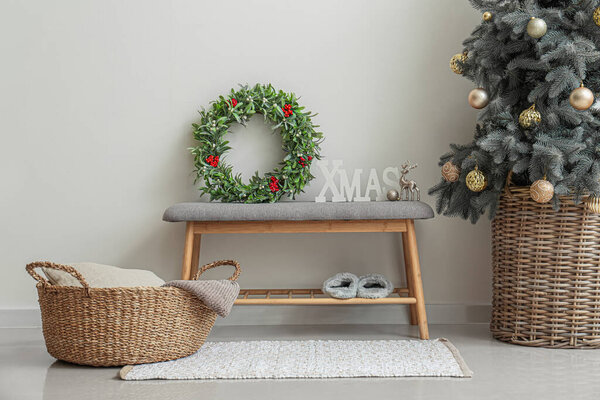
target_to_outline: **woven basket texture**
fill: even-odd
[[[216,313],[203,305],[201,301],[191,293],[175,287],[140,287],[90,288],[80,274],[73,267],[47,262],[34,262],[25,268],[38,281],[37,288],[42,317],[43,332],[48,353],[58,359],[77,364],[96,366],[115,366],[156,362],[180,358],[194,353],[203,345],[215,322]],[[33,270],[39,267],[46,267],[66,271],[78,279],[83,287],[55,286]],[[196,280],[204,270],[220,265],[234,265],[237,271],[230,279],[235,280],[239,274],[239,265],[235,261],[227,260],[206,265],[197,273]]]
[[[530,197],[528,187],[510,188],[501,198],[497,214],[492,223],[493,273],[493,303],[491,331],[496,339],[514,344],[553,348],[600,348],[600,214],[589,212],[584,203],[575,204],[570,196],[561,197],[560,211],[555,211],[550,204],[537,204]]]

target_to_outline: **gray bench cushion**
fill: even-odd
[[[356,202],[343,202],[339,203],[327,202],[321,203],[311,202],[287,201],[283,202],[262,204],[220,203],[216,202],[193,202],[176,204],[168,208],[163,215],[163,220],[171,222],[190,221],[254,221],[277,220],[350,220],[373,219],[428,219],[434,216],[433,211],[429,205],[419,201],[404,201]]]

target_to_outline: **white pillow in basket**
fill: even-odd
[[[72,263],[68,264],[76,269],[84,278],[90,287],[98,288],[121,287],[161,286],[166,282],[150,271],[135,269],[128,269],[88,262],[81,263]],[[62,286],[82,286],[76,278],[66,272],[44,267],[43,270],[48,279],[53,285]]]

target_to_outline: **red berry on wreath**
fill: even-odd
[[[287,117],[291,116],[293,113],[292,109],[291,111],[291,105],[289,104],[287,104],[282,107],[282,111],[284,112],[284,116]]]
[[[308,156],[308,160],[311,161],[313,157],[312,156]]]
[[[280,190],[279,187],[279,181],[276,177],[272,176],[271,179],[271,181],[269,185],[271,192],[276,192]]]
[[[219,160],[219,156],[215,156],[211,155],[206,158],[206,162],[213,167],[217,167],[218,165]]]
[[[234,98],[232,98],[231,101],[232,106],[235,107],[238,103],[238,101]]]

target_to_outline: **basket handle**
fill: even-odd
[[[226,265],[230,265],[235,267],[235,271],[232,276],[227,279],[233,282],[237,280],[241,272],[240,264],[233,260],[221,260],[215,262],[204,265],[200,269],[194,277],[194,280],[198,280],[201,274],[208,270],[219,266]]]
[[[76,278],[86,291],[90,289],[89,285],[84,278],[76,269],[71,266],[56,264],[51,262],[45,261],[40,261],[31,263],[26,266],[26,270],[36,281],[45,286],[51,284],[47,279],[38,274],[35,270],[35,268],[48,268],[63,271],[68,273],[75,278]]]

